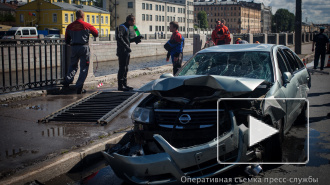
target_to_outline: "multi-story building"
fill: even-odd
[[[199,25],[197,18],[197,14],[201,11],[205,11],[207,15],[207,19],[209,28],[215,28],[216,24],[216,21],[223,19],[227,20],[226,21],[226,25],[229,29],[231,33],[261,33],[261,3],[245,2],[243,1],[237,2],[237,0],[230,0],[232,1],[222,0],[223,1],[213,0],[215,1],[194,2],[194,21],[196,25]]]
[[[271,33],[272,14],[272,10],[271,6],[265,6],[262,2],[261,4],[261,33]]]
[[[169,34],[169,23],[172,21],[177,21],[179,24],[179,31],[182,33],[193,33],[193,2],[185,0],[103,0],[103,8],[111,11],[112,18],[112,26],[113,30],[117,26],[125,22],[127,16],[131,14],[135,16],[135,22],[139,30],[143,34],[148,34],[162,32],[165,34]],[[117,14],[116,16],[115,11]]]
[[[100,35],[108,35],[110,32],[110,12],[104,10],[98,7],[93,6],[92,1],[88,2],[86,1],[81,4],[79,0],[74,3],[70,0],[68,0],[68,3],[62,2],[57,2],[57,0],[43,1],[45,0],[37,0],[32,2],[29,0],[27,4],[21,7],[17,8],[16,13],[16,25],[21,26],[36,26],[40,30],[51,29],[55,29],[59,30],[60,34],[65,34],[66,27],[76,19],[75,12],[78,10],[83,10],[85,14],[84,20],[92,25],[99,31]]]

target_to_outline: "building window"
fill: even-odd
[[[152,25],[149,26],[149,31],[152,31]]]
[[[162,16],[162,22],[164,22],[164,16]]]
[[[71,14],[70,17],[71,20],[69,21],[73,22],[74,20],[74,14]]]
[[[160,25],[158,29],[159,29],[160,32],[161,30],[161,26]]]
[[[57,14],[55,12],[53,15],[53,22],[56,23],[57,21]]]
[[[173,21],[175,21],[175,17],[173,17]]]
[[[170,8],[170,12],[173,12],[173,8],[171,6]]]
[[[96,23],[99,24],[99,16],[96,16]]]
[[[145,14],[142,14],[142,21],[145,21]]]
[[[65,14],[65,21],[67,24],[68,20],[68,14]]]
[[[158,11],[158,5],[155,5],[155,10]]]
[[[23,23],[24,21],[24,15],[22,14],[20,14],[20,22]]]
[[[149,15],[147,13],[146,17],[146,21],[149,21]]]
[[[170,8],[171,7],[167,6],[167,12],[169,12]]]
[[[221,7],[221,10],[223,10],[223,7]]]
[[[102,28],[101,30],[101,36],[105,35],[104,34],[104,30]]]
[[[95,17],[96,16],[92,15],[92,24],[95,24]]]
[[[87,23],[90,23],[90,15],[87,15]]]
[[[169,16],[167,16],[167,22],[169,22]]]
[[[146,10],[149,10],[149,4],[146,4]]]
[[[164,13],[164,6],[162,6],[162,10]]]
[[[169,31],[169,26],[167,26],[167,31]]]
[[[106,29],[106,33],[104,34],[108,35],[108,29]]]
[[[150,21],[152,21],[152,15],[150,15]]]
[[[149,9],[152,10],[152,4],[149,4]]]
[[[104,24],[104,19],[102,15],[101,18],[101,24]]]
[[[108,24],[108,16],[106,16],[105,18],[106,22],[105,20],[106,24]]]
[[[164,26],[162,26],[162,31],[164,31]]]
[[[142,9],[145,9],[145,3],[142,3]]]
[[[155,27],[155,31],[158,31],[158,27],[156,25]]]
[[[133,2],[128,2],[128,8],[133,8]]]
[[[158,15],[155,16],[156,20],[157,22],[158,20]]]

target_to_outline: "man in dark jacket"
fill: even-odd
[[[320,56],[321,54],[321,64],[320,69],[323,70],[324,66],[324,65],[326,50],[329,49],[329,38],[324,34],[323,33],[325,28],[324,27],[320,27],[320,33],[314,36],[312,48],[312,51],[314,51],[314,45],[316,45],[315,53],[314,64],[314,69],[316,69],[317,68]]]
[[[67,27],[65,37],[66,44],[71,45],[71,61],[68,72],[64,79],[61,83],[64,87],[68,87],[73,81],[78,68],[78,62],[80,59],[80,73],[77,82],[76,81],[77,94],[85,93],[86,92],[83,88],[83,85],[88,73],[90,58],[90,49],[88,44],[89,40],[89,36],[91,33],[94,37],[98,37],[98,32],[95,27],[88,23],[84,22],[84,12],[81,10],[77,10],[76,15],[77,19]]]
[[[134,26],[135,22],[135,17],[132,15],[130,15],[126,17],[126,22],[120,25],[116,28],[117,51],[117,54],[119,62],[119,68],[117,77],[118,81],[118,90],[121,91],[128,91],[133,89],[133,88],[127,85],[127,75],[131,49],[130,48],[130,44],[131,42],[135,42],[137,44],[142,41],[141,40],[142,36],[139,36],[132,39],[130,39],[129,34],[130,30],[129,29],[130,26]]]

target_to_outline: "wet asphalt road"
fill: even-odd
[[[306,133],[307,125],[301,125],[293,126],[290,131],[286,134],[283,145],[284,157],[287,161],[294,161],[298,162],[309,161],[304,165],[298,164],[292,165],[288,164],[278,165],[263,165],[263,172],[253,178],[246,175],[244,171],[244,166],[240,166],[217,176],[216,178],[229,180],[231,178],[232,184],[298,184],[299,180],[303,181],[299,184],[319,184],[324,185],[329,184],[330,176],[329,177],[330,165],[330,118],[326,116],[330,111],[330,86],[328,85],[330,80],[330,75],[321,74],[316,72],[312,76],[312,87],[309,92],[309,101],[310,105],[309,114],[309,140],[307,140]],[[121,185],[126,184],[114,174],[110,166],[107,166],[104,160],[94,166],[77,173],[63,175],[45,183],[48,185],[63,184],[100,184]],[[308,181],[302,182],[310,177],[317,181],[309,183]],[[330,72],[330,68],[325,68],[325,71]],[[248,179],[255,181],[253,182],[248,182]]]

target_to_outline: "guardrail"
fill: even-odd
[[[1,63],[0,70],[2,79],[0,83],[0,93],[4,93],[13,91],[22,90],[56,84],[59,80],[63,79],[63,57],[65,43],[63,38],[53,39],[40,38],[38,39],[14,39],[10,40],[6,39],[0,40],[0,47]]]

